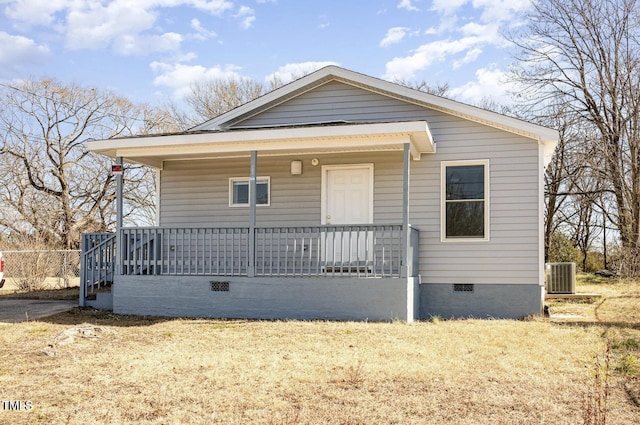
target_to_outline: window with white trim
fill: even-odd
[[[488,204],[489,180],[488,176],[489,160],[479,160],[477,161],[460,161],[442,162],[441,168],[442,194],[442,240],[488,240],[489,209]]]
[[[249,190],[250,186],[248,177],[229,178],[229,206],[234,207],[249,206]],[[256,206],[270,206],[270,177],[258,177],[256,180]]]

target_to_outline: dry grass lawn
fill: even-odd
[[[0,401],[30,400],[33,408],[27,411],[0,410],[0,424],[128,424],[493,424],[582,424],[586,396],[594,387],[594,356],[602,357],[609,339],[612,347],[607,416],[608,425],[640,423],[640,409],[634,387],[640,368],[635,369],[640,349],[639,285],[630,283],[606,284],[607,297],[583,303],[552,303],[552,312],[565,313],[571,319],[518,321],[488,320],[438,320],[415,323],[384,323],[202,320],[132,317],[79,309],[40,321],[0,326]],[[72,333],[81,328],[85,334]]]

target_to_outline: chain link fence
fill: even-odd
[[[30,291],[44,289],[53,289],[66,288],[79,285],[80,267],[80,250],[24,250],[22,251],[3,251],[5,262],[4,278],[16,289],[24,291]]]

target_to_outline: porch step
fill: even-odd
[[[108,292],[99,292],[94,294],[94,300],[87,297],[86,304],[87,306],[92,307],[96,309],[103,310],[113,310],[113,295],[110,291]]]
[[[113,283],[114,282],[107,282],[103,285],[105,286],[100,286],[98,289],[91,293],[87,293],[86,297],[84,298],[87,300],[96,300],[97,294],[100,293],[111,293],[111,287]]]

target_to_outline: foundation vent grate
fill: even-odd
[[[453,287],[454,292],[474,292],[474,284],[454,284]]]
[[[228,292],[230,287],[230,285],[228,281],[210,281],[211,289],[211,291],[218,292]]]

